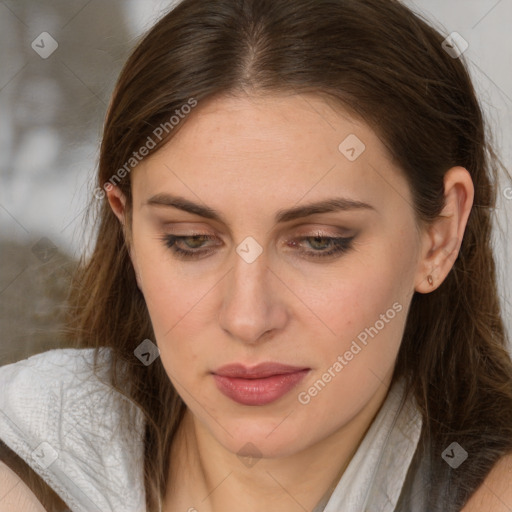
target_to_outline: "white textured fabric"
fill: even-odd
[[[143,484],[143,418],[140,410],[130,404],[133,421],[128,439],[115,430],[120,413],[120,404],[127,400],[92,373],[93,349],[58,349],[46,352],[0,368],[0,438],[35,470],[62,498],[69,505],[71,512],[145,512],[145,496]],[[419,439],[421,428],[421,415],[410,401],[399,411],[399,406],[403,391],[402,383],[397,383],[390,391],[384,403],[326,505],[324,512],[390,512],[394,510]],[[108,363],[108,351],[104,351],[103,356]]]
[[[46,352],[0,368],[0,437],[4,443],[29,464],[59,495],[74,512],[144,512],[145,508],[142,467],[143,463],[143,446],[142,442],[143,420],[141,412],[132,406],[134,423],[130,441],[115,430],[120,410],[119,404],[124,398],[92,373],[93,349],[58,349]]]

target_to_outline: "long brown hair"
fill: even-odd
[[[155,130],[192,99],[200,104],[213,97],[241,92],[316,93],[367,123],[380,136],[411,186],[417,220],[427,223],[438,217],[444,205],[443,175],[453,166],[464,166],[471,175],[475,189],[474,203],[457,259],[445,281],[431,294],[414,294],[392,382],[403,376],[424,418],[423,439],[427,441],[434,470],[450,479],[454,506],[460,507],[467,501],[500,457],[512,451],[512,368],[501,314],[490,238],[498,172],[502,165],[492,149],[489,132],[463,58],[452,58],[441,45],[445,36],[397,0],[183,0],[145,35],[129,58],[117,82],[104,127],[97,185],[100,191],[115,177],[131,208],[130,179],[126,164],[150,137],[155,141]],[[145,338],[155,341],[150,320],[129,256],[130,226],[125,233],[106,200],[92,202],[98,206],[96,244],[91,257],[84,258],[74,281],[70,304],[70,333],[77,347],[110,347],[113,357],[112,384],[137,404],[146,415],[145,448],[145,482],[148,511],[158,510],[167,485],[171,446],[186,407],[173,387],[159,359],[146,368],[134,355],[134,350]],[[453,472],[441,458],[442,451],[455,440],[470,454],[462,472]],[[150,152],[155,152],[187,123],[186,117],[168,129]],[[432,503],[436,503],[435,489],[431,490]]]

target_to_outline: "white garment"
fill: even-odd
[[[94,376],[91,368],[93,349],[58,349],[42,353],[0,368],[0,438],[49,484],[74,512],[145,512],[145,495],[143,485],[143,446],[142,442],[143,422],[142,412],[134,408],[133,438],[129,440],[121,438],[115,427],[119,414],[120,394]]]
[[[145,494],[143,482],[143,443],[144,421],[141,411],[106,383],[106,373],[96,377],[92,371],[93,349],[55,349],[0,368],[0,438],[48,483],[68,505],[72,512],[145,512]],[[403,390],[402,383],[397,383],[390,391],[384,403],[326,505],[325,512],[390,512],[394,511],[421,433],[421,415],[410,401],[399,411]],[[123,400],[132,414],[130,439],[115,430]],[[109,352],[106,348],[100,355],[107,364]]]
[[[407,401],[401,411],[399,406],[403,395],[403,382],[399,381],[389,391],[386,399],[342,476],[323,512],[394,512],[413,457],[417,448],[422,428],[422,416],[412,401]]]

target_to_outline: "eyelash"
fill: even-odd
[[[349,251],[352,247],[352,242],[355,236],[346,238],[342,237],[329,237],[318,234],[313,236],[301,237],[293,241],[292,245],[297,246],[296,240],[301,242],[310,239],[318,239],[326,241],[334,246],[330,251],[307,251],[301,250],[300,253],[312,258],[326,258],[331,256],[340,255]],[[203,255],[211,251],[199,250],[184,250],[177,246],[176,243],[187,239],[202,239],[203,241],[214,240],[216,237],[205,234],[193,234],[188,236],[165,235],[161,239],[166,247],[172,250],[178,258],[186,260],[198,259]]]

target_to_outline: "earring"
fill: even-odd
[[[428,283],[432,286],[434,285],[434,284],[433,280],[432,275],[429,275],[427,278]]]

